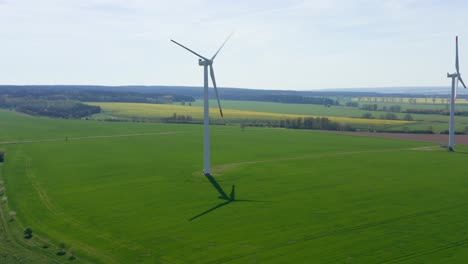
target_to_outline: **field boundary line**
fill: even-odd
[[[0,142],[0,145],[23,144],[33,143],[50,142],[64,141],[81,140],[91,139],[108,138],[131,137],[143,136],[160,135],[166,135],[184,133],[191,133],[189,132],[172,131],[168,132],[163,132],[145,133],[127,134],[105,135],[92,136],[76,137],[67,137],[59,138],[47,139],[29,140],[7,141]]]
[[[244,165],[256,164],[263,163],[277,162],[293,160],[308,159],[329,157],[345,155],[375,153],[406,151],[411,150],[428,150],[426,149],[435,147],[436,146],[430,145],[432,146],[428,146],[413,148],[386,149],[376,150],[350,151],[337,152],[322,154],[315,154],[293,157],[279,158],[275,159],[271,159],[252,161],[248,161],[232,163],[228,163],[219,165],[213,167],[212,171],[221,173],[230,169]]]

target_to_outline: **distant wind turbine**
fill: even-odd
[[[447,73],[447,78],[451,78],[452,80],[451,96],[450,113],[449,137],[449,151],[454,151],[455,139],[454,137],[455,131],[454,115],[455,109],[455,102],[457,95],[458,84],[460,81],[464,88],[467,88],[461,77],[459,70],[459,66],[458,43],[458,36],[456,36],[456,54],[455,63],[456,73],[451,74]]]
[[[198,64],[204,67],[204,172],[205,176],[211,176],[210,165],[210,142],[209,119],[209,111],[208,74],[208,69],[209,67],[210,76],[212,81],[216,96],[221,117],[224,118],[217,88],[213,66],[214,60],[220,51],[232,35],[231,33],[212,57],[213,58],[209,59],[201,55],[181,44],[176,41],[171,39],[172,42],[194,54],[199,58]],[[227,196],[224,192],[220,195],[227,197]]]

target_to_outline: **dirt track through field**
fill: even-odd
[[[130,137],[144,136],[159,135],[166,135],[182,133],[188,133],[186,132],[156,132],[154,133],[149,133],[129,134],[107,135],[94,136],[76,137],[68,137],[49,139],[30,140],[26,140],[10,141],[0,142],[0,145],[15,144],[23,144],[31,143],[50,142],[65,141],[80,140],[93,139],[104,138],[109,138]]]
[[[370,132],[346,132],[328,131],[331,133],[362,136],[381,137],[398,139],[411,140],[430,142],[441,144],[448,144],[448,135],[444,134],[422,134],[400,133],[380,133],[374,132],[376,133]],[[468,135],[455,135],[455,143],[459,145],[468,145]]]
[[[221,174],[226,171],[240,166],[245,165],[264,163],[277,162],[293,160],[318,158],[338,156],[344,155],[361,154],[372,153],[393,152],[409,150],[431,151],[441,149],[437,146],[431,145],[429,146],[420,147],[412,148],[388,149],[373,150],[353,151],[334,152],[330,153],[320,154],[314,154],[301,156],[280,158],[263,160],[248,161],[233,163],[221,164],[212,168],[214,174]],[[194,175],[198,175],[199,173],[195,171]]]

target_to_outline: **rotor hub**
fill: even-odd
[[[202,66],[207,66],[212,65],[213,61],[211,60],[207,60],[199,59],[199,65]]]
[[[455,78],[459,77],[459,74],[455,73],[451,74],[447,73],[447,78]]]

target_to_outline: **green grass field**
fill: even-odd
[[[468,148],[459,146],[456,153],[448,153],[439,148],[423,149],[432,143],[341,135],[331,133],[281,129],[249,128],[243,131],[233,126],[212,126],[212,156],[214,176],[228,193],[235,183],[237,201],[225,204],[201,172],[202,126],[146,123],[104,122],[80,120],[60,120],[30,117],[0,110],[0,141],[54,139],[48,141],[0,145],[6,153],[6,162],[1,167],[0,177],[5,181],[8,199],[8,208],[17,212],[18,221],[9,225],[31,226],[37,236],[56,244],[62,240],[77,251],[77,262],[108,263],[463,263],[468,257],[467,209],[468,185],[465,168]],[[54,257],[58,261],[70,263],[66,258]]]

